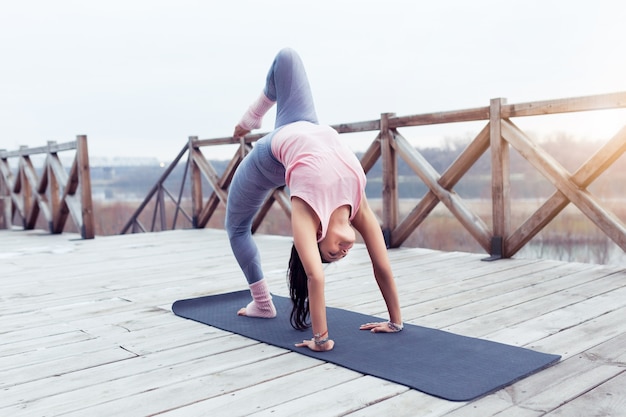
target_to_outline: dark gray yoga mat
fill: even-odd
[[[173,305],[173,310],[176,315],[335,364],[362,373],[392,381],[434,396],[453,401],[469,401],[493,392],[557,362],[561,356],[542,353],[526,349],[409,324],[405,324],[404,331],[393,334],[376,334],[358,329],[361,324],[382,319],[345,310],[327,307],[327,318],[331,337],[335,342],[335,347],[332,351],[320,353],[304,348],[296,348],[294,344],[311,337],[311,331],[298,331],[292,328],[289,322],[292,301],[284,297],[272,296],[279,315],[273,319],[262,319],[237,316],[236,311],[251,301],[248,289],[236,292],[177,301]]]

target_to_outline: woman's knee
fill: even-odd
[[[297,52],[293,49],[289,47],[285,47],[280,50],[277,54],[275,59],[278,61],[286,63],[291,63],[296,60],[300,60]]]

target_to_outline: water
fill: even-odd
[[[559,261],[589,263],[596,264],[626,266],[626,253],[618,246],[607,238],[605,243],[595,244],[579,244],[573,243],[559,244],[540,242],[530,242],[523,247],[514,257],[521,258],[552,259]]]

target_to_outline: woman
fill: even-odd
[[[270,191],[285,184],[289,189],[292,209],[291,218],[294,243],[289,264],[290,295],[293,302],[291,325],[298,329],[310,327],[306,319],[310,316],[314,338],[295,345],[317,351],[331,350],[335,342],[329,338],[325,309],[323,263],[336,261],[346,256],[356,239],[353,227],[362,235],[372,262],[375,277],[387,306],[390,321],[364,324],[359,328],[376,332],[397,332],[403,329],[398,296],[380,226],[365,197],[366,178],[358,159],[340,140],[335,129],[318,124],[308,80],[302,63],[296,52],[290,49],[283,49],[277,55],[267,76],[265,88],[259,97],[249,108],[235,128],[234,137],[243,137],[252,130],[260,127],[263,116],[277,102],[275,130],[259,140],[237,169],[230,186],[227,206],[226,227],[234,254],[248,282],[253,300],[237,314],[244,316],[272,318],[277,315],[268,286],[263,274],[258,250],[251,236],[252,219]]]

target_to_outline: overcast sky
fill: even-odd
[[[626,91],[626,8],[620,0],[447,0],[432,1],[406,0],[317,0],[313,2],[240,0],[209,1],[191,0],[0,0],[0,148],[15,150],[21,145],[42,146],[48,141],[68,142],[80,133],[88,136],[91,156],[138,156],[172,160],[190,135],[206,138],[229,136],[242,113],[262,89],[265,75],[276,51],[287,45],[297,50],[305,62],[321,122],[331,124],[376,119],[383,111],[404,115],[486,106],[491,98],[504,97],[511,103]],[[574,129],[575,136],[610,135],[626,123],[625,113],[621,111],[603,115],[562,119],[555,130]],[[415,133],[426,144],[470,132],[473,126],[446,126]],[[273,125],[271,114],[262,127],[268,131]]]

